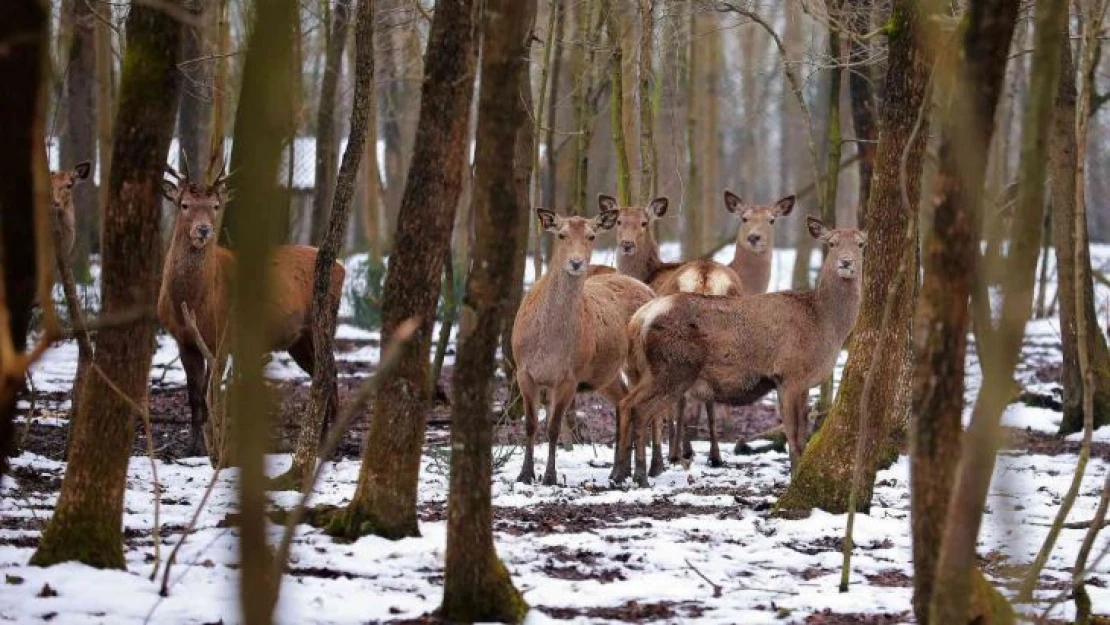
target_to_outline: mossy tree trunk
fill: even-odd
[[[938,553],[934,587],[929,606],[929,621],[935,623],[955,623],[966,619],[973,592],[976,566],[975,549],[988,490],[994,471],[1001,413],[1010,399],[1009,386],[1019,356],[1026,325],[1032,312],[1035,271],[1041,236],[1048,151],[1047,146],[1060,68],[1061,41],[1068,18],[1067,5],[1051,0],[1037,0],[1035,7],[1035,34],[1029,95],[1023,115],[1021,162],[1018,179],[1018,192],[1013,221],[1022,226],[1012,228],[999,324],[991,333],[995,337],[979,353],[983,376],[983,384],[972,411],[971,423],[961,441],[960,459],[948,497],[943,540]]]
[[[6,327],[0,329],[0,339],[5,343],[0,350],[0,480],[8,469],[8,457],[14,449],[14,417],[17,395],[23,390],[26,377],[20,364],[26,344],[38,277],[38,267],[35,231],[36,214],[46,215],[45,205],[36,212],[36,201],[46,201],[35,194],[35,165],[45,168],[42,144],[45,134],[46,75],[48,71],[49,14],[47,5],[37,0],[13,0],[0,4],[0,41],[11,41],[17,36],[23,39],[21,45],[12,45],[7,54],[0,55],[0,71],[10,92],[0,99],[0,146],[25,146],[24,150],[10,149],[0,150],[0,271],[3,281],[0,287],[0,306],[7,314]]]
[[[1075,222],[1076,205],[1075,180],[1077,141],[1075,130],[1077,89],[1070,42],[1066,40],[1062,54],[1061,76],[1055,103],[1052,128],[1049,140],[1049,155],[1051,206],[1056,227],[1051,230],[1056,253],[1063,363],[1062,373],[1064,414],[1060,429],[1061,435],[1082,431],[1083,422],[1082,399],[1083,393],[1082,378],[1078,363],[1077,318],[1080,313],[1087,318],[1087,328],[1097,328],[1089,242],[1075,239],[1075,230],[1067,225]],[[1100,332],[1087,332],[1087,339],[1094,385],[1094,428],[1110,423],[1110,357],[1104,335]],[[1083,303],[1080,311],[1075,298],[1065,295],[1075,292],[1076,275],[1082,275]],[[1076,245],[1080,247],[1080,273],[1075,272]]]
[[[496,348],[504,319],[514,314],[512,277],[526,243],[529,208],[518,191],[516,168],[503,166],[506,152],[530,162],[529,150],[516,150],[520,129],[528,127],[526,112],[517,93],[527,89],[527,53],[535,11],[535,0],[489,0],[483,13],[482,76],[479,99],[473,215],[476,239],[473,268],[467,281],[460,324],[460,347],[453,383],[454,403],[447,543],[443,602],[440,616],[452,622],[500,621],[514,623],[522,621],[528,609],[497,555],[493,541],[491,494],[492,466],[492,425],[489,414]]]
[[[233,293],[235,310],[230,329],[232,350],[239,362],[230,392],[229,417],[232,421],[232,453],[239,466],[239,596],[242,622],[249,625],[271,624],[281,576],[276,579],[273,558],[267,539],[267,504],[264,465],[273,400],[263,376],[262,359],[269,347],[264,325],[256,321],[265,317],[267,297],[258,297],[269,288],[271,253],[286,223],[274,206],[286,207],[286,191],[277,184],[284,134],[273,130],[290,128],[292,123],[288,95],[293,86],[289,68],[293,58],[294,21],[297,14],[295,0],[268,0],[257,4],[244,66],[241,94],[235,122],[236,152],[242,166],[235,170],[234,191],[240,196],[235,210],[228,215],[228,225],[236,231],[237,259]]]
[[[132,6],[126,24],[127,40],[119,96],[109,198],[104,217],[102,286],[103,316],[115,317],[154,307],[160,276],[158,264],[150,261],[161,256],[159,225],[162,204],[161,179],[173,129],[180,81],[177,65],[182,25],[157,7]],[[127,467],[134,435],[134,413],[131,403],[147,406],[155,327],[153,321],[142,319],[101,329],[93,366],[79,402],[80,411],[72,432],[65,477],[55,511],[31,562],[42,567],[73,559],[98,568],[125,568],[122,546],[122,516]]]
[[[336,519],[331,531],[350,536],[371,533],[393,539],[419,535],[416,511],[416,493],[426,424],[424,415],[429,403],[429,354],[445,254],[448,248],[466,160],[468,124],[473,93],[476,55],[477,4],[471,0],[442,0],[437,4],[428,41],[420,113],[412,161],[409,169],[383,293],[383,336],[387,342],[399,325],[409,318],[419,319],[419,327],[394,369],[383,377],[378,395],[389,400],[376,402],[368,434],[358,486],[346,514]]]
[[[335,187],[331,210],[327,212],[328,226],[317,253],[313,283],[313,309],[315,313],[313,327],[314,369],[308,410],[298,437],[288,478],[296,487],[314,471],[318,448],[327,420],[335,418],[338,404],[334,350],[334,339],[339,301],[334,301],[330,292],[331,279],[336,260],[344,242],[352,207],[356,181],[367,138],[374,70],[373,27],[373,0],[359,0],[356,18],[356,36],[355,81],[350,120],[350,132]],[[349,3],[345,10],[350,11]]]
[[[601,10],[604,17],[610,52],[609,66],[610,72],[610,127],[617,166],[617,197],[622,206],[632,205],[631,175],[624,121],[624,54],[618,10],[610,5],[609,0],[601,0]]]
[[[908,419],[911,340],[911,323],[916,307],[916,280],[896,278],[917,275],[916,239],[917,208],[926,134],[925,112],[932,53],[921,39],[924,15],[917,3],[910,0],[895,0],[888,27],[889,57],[884,99],[880,112],[880,141],[876,158],[877,168],[867,210],[869,245],[865,254],[863,298],[849,348],[849,356],[834,404],[825,422],[806,447],[796,475],[777,505],[785,509],[819,508],[836,514],[847,509],[853,468],[852,455],[856,447],[862,391],[866,375],[873,376],[871,405],[885,407],[874,415],[866,442],[864,474],[856,504],[861,511],[869,509],[875,473],[894,451],[891,433]],[[898,289],[884,335],[882,331],[884,306],[890,288]],[[882,349],[884,367],[869,371],[875,349]],[[901,170],[905,155],[905,177]]]
[[[978,262],[985,170],[994,127],[995,111],[1003,85],[1009,48],[1019,9],[1018,0],[983,0],[971,3],[962,26],[961,54],[945,54],[941,67],[951,99],[942,117],[938,168],[934,182],[934,217],[923,246],[924,275],[915,322],[915,361],[911,439],[911,498],[914,576],[914,613],[919,623],[928,624],[937,560],[945,529],[946,513],[959,459],[969,315],[969,300]],[[970,614],[967,623],[982,615]],[[999,623],[988,614],[988,622]]]

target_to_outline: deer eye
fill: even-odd
[[[860,249],[864,249],[865,245],[865,243],[861,242],[858,243]]]
[[[769,224],[774,224],[775,222],[775,218],[771,217],[770,219],[769,217]]]
[[[592,235],[588,235],[587,238],[590,241],[594,241],[596,238],[596,236],[591,234]]]
[[[649,224],[649,222],[647,221],[643,221],[641,224],[641,226],[646,228]]]
[[[622,224],[622,220],[618,219],[616,223],[618,226]]]
[[[746,223],[750,220],[746,217],[741,217],[743,223]]]
[[[184,210],[189,210],[190,207],[189,203],[183,201],[181,204],[181,209]]]
[[[558,237],[561,240],[565,240],[567,237],[567,235],[559,232]]]

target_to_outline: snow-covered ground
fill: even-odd
[[[871,513],[857,517],[850,592],[838,593],[840,547],[846,516],[820,512],[795,520],[774,516],[770,509],[790,478],[785,453],[732,454],[730,445],[722,445],[726,468],[705,467],[706,443],[695,443],[698,459],[689,471],[673,466],[647,489],[612,489],[606,484],[613,451],[607,446],[580,445],[557,456],[561,487],[523,486],[515,483],[521,460],[520,450],[501,449],[510,459],[496,471],[493,484],[497,549],[533,609],[529,623],[571,619],[585,623],[613,621],[631,614],[659,622],[794,623],[826,610],[839,614],[889,614],[888,622],[912,621],[908,464],[905,456],[879,474]],[[224,521],[235,509],[235,470],[223,471],[194,534],[188,537],[173,571],[169,597],[159,597],[159,584],[148,580],[153,564],[153,488],[150,463],[145,457],[131,458],[125,504],[127,572],[99,571],[72,563],[41,570],[26,564],[55,502],[65,464],[27,452],[12,461],[16,471],[0,495],[0,621],[68,623],[238,623],[236,530]],[[447,480],[441,459],[425,454],[420,480],[421,538],[392,541],[371,537],[341,544],[306,525],[299,528],[278,611],[279,623],[366,623],[418,617],[437,608],[442,590]],[[1076,462],[1075,454],[1038,455],[1019,448],[1000,454],[978,548],[988,574],[1001,585],[1010,581],[1014,568],[1033,559],[1070,481]],[[158,462],[162,556],[178,541],[213,472],[205,458]],[[1065,529],[1047,566],[1037,604],[1022,609],[1038,615],[1070,580],[1070,570],[1085,530]],[[1059,323],[1052,319],[1030,323],[1019,378],[1027,388],[1033,387],[1033,362],[1059,363]],[[34,367],[38,390],[68,393],[76,361],[75,347],[62,344]],[[353,495],[359,467],[357,458],[330,464],[313,502],[343,505]],[[1014,404],[1003,415],[1004,426],[1054,434],[1061,418],[1059,412]],[[1091,461],[1070,521],[1090,520],[1110,465],[1098,457]],[[178,386],[184,381],[172,342],[161,336],[152,376],[159,385]],[[368,364],[378,359],[377,333],[341,325],[339,337],[366,343],[338,357]],[[1097,612],[1110,613],[1109,557],[1094,568],[1088,588]],[[268,366],[271,378],[308,381],[290,361],[279,356]],[[772,285],[786,287],[793,253],[778,251]],[[980,385],[977,361],[969,355],[969,401]],[[271,493],[274,507],[289,508],[297,501],[293,492]],[[270,473],[277,474],[290,463],[287,455],[270,456]],[[1071,619],[1072,603],[1064,600],[1051,613],[1052,618]],[[1095,247],[1095,266],[1110,260],[1110,248]],[[1110,291],[1099,287],[1097,296],[1102,320]],[[1110,532],[1096,542],[1095,555],[1110,546]],[[1110,427],[1096,432],[1096,441],[1110,441]],[[535,460],[543,466],[547,446],[540,446]],[[676,257],[678,248],[664,246],[664,257]]]

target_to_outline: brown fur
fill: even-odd
[[[72,194],[72,190],[75,184],[88,179],[91,171],[91,163],[87,161],[80,162],[71,170],[51,172],[50,179],[52,206],[52,213],[55,223],[55,227],[59,229],[63,255],[67,257],[71,254],[75,239],[75,211]]]
[[[811,234],[831,246],[815,291],[771,293],[737,297],[711,297],[693,294],[677,294],[658,299],[636,313],[629,325],[630,352],[627,369],[632,387],[619,412],[623,420],[636,415],[636,483],[647,485],[644,446],[645,425],[662,416],[662,411],[687,394],[699,400],[738,405],[753,403],[771,390],[778,390],[781,414],[790,447],[791,464],[795,470],[806,438],[807,391],[831,374],[838,355],[857,317],[861,292],[862,253],[867,234],[851,229],[827,230],[817,219],[809,218]],[[622,427],[621,447],[626,451],[631,444],[628,427]],[[620,455],[627,462],[627,452]]]
[[[191,415],[191,453],[203,454],[201,428],[208,416],[205,398],[209,376],[202,354],[186,324],[181,307],[184,302],[195,316],[201,338],[217,357],[217,366],[222,372],[230,340],[225,334],[229,314],[235,265],[234,253],[216,244],[216,215],[223,206],[225,193],[222,184],[203,186],[184,181],[179,185],[167,181],[165,192],[177,210],[173,234],[165,263],[157,312],[160,323],[176,341],[186,374]],[[317,253],[315,247],[284,245],[276,248],[272,256],[266,325],[271,351],[288,351],[298,365],[311,376],[314,366],[312,287]],[[334,307],[339,306],[345,269],[337,262],[332,272],[329,290]],[[334,416],[337,394],[333,388],[329,417]]]
[[[543,484],[556,484],[555,456],[563,416],[579,388],[597,390],[617,407],[626,391],[620,375],[628,350],[627,325],[633,314],[654,295],[645,285],[629,277],[615,274],[587,275],[596,232],[613,227],[616,212],[604,212],[593,220],[577,217],[563,218],[543,209],[536,212],[544,228],[557,234],[550,269],[525,296],[515,318],[512,335],[512,345],[517,367],[516,377],[524,402],[528,440],[524,463],[518,481],[529,483],[534,480],[533,450],[538,420],[537,403],[546,394],[549,452]]]

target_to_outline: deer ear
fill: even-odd
[[[789,195],[777,201],[774,207],[775,214],[779,216],[785,216],[791,213],[795,205],[796,199],[796,195]]]
[[[162,180],[161,183],[163,196],[168,200],[176,204],[179,198],[180,192],[180,188],[175,182],[168,180]]]
[[[607,211],[619,209],[619,205],[616,199],[612,196],[604,194],[599,194],[598,198],[599,212],[603,213]]]
[[[812,216],[807,216],[807,227],[812,237],[819,240],[824,240],[829,236],[830,232],[828,228],[818,219]]]
[[[91,161],[84,161],[77,164],[74,169],[74,176],[75,180],[84,180],[89,177],[91,170]]]
[[[231,194],[226,182],[221,181],[216,183],[215,187],[215,191],[219,200],[222,205],[229,201]]]
[[[555,231],[558,227],[558,217],[555,212],[545,208],[537,208],[535,212],[542,228],[548,231]]]
[[[736,194],[730,190],[725,190],[723,195],[724,195],[725,208],[731,213],[738,214],[743,210],[744,204],[741,198]]]
[[[619,210],[603,210],[594,220],[595,228],[599,230],[609,230],[614,227],[619,216]]]
[[[657,197],[650,202],[647,208],[648,217],[652,219],[656,219],[664,217],[669,207],[669,199],[666,197]]]

